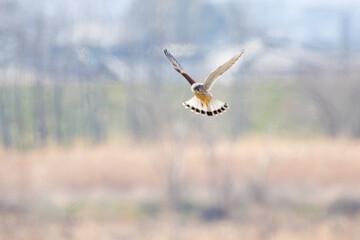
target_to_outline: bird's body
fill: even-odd
[[[193,85],[192,86],[191,88],[195,95],[201,102],[201,106],[205,105],[204,104],[208,107],[211,101],[212,97],[212,95],[207,91],[206,91],[201,83],[197,83]]]
[[[180,65],[172,55],[165,49],[164,52],[169,61],[171,62],[175,70],[182,74],[188,81],[191,86],[191,90],[194,92],[195,96],[189,100],[183,103],[184,106],[195,112],[203,115],[212,116],[216,115],[221,114],[228,108],[228,104],[221,101],[213,97],[209,92],[209,91],[215,82],[217,78],[230,68],[240,57],[243,54],[244,50],[243,50],[228,61],[209,74],[203,83],[198,83],[194,80],[185,72],[183,70]]]

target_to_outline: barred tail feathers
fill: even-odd
[[[212,98],[208,105],[208,106],[205,104],[201,104],[201,100],[195,96],[182,104],[186,107],[184,108],[190,108],[190,110],[198,114],[202,114],[203,116],[207,115],[208,116],[216,116],[225,112],[228,107],[229,107],[228,104],[221,101],[215,98]]]

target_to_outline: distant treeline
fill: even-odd
[[[103,85],[87,84],[62,84],[37,82],[37,83],[14,85],[2,85],[0,88],[0,106],[1,138],[2,144],[7,147],[26,148],[43,145],[51,142],[55,142],[61,144],[70,143],[78,139],[87,139],[98,142],[105,140],[108,136],[109,131],[113,130],[110,123],[117,123],[115,128],[122,130],[124,127],[124,115],[122,114],[124,107],[123,94],[124,88],[120,86],[116,86],[108,87]]]
[[[304,83],[300,84],[296,81],[275,79],[275,80],[244,82],[227,86],[218,85],[213,92],[216,97],[229,103],[230,109],[220,117],[205,117],[192,113],[182,107],[181,103],[192,97],[189,86],[182,84],[164,83],[160,84],[138,83],[105,83],[83,82],[71,83],[37,82],[17,84],[1,83],[0,88],[0,123],[1,145],[8,148],[26,149],[54,143],[62,145],[72,144],[76,141],[84,141],[97,143],[110,140],[127,137],[141,139],[145,138],[152,139],[173,136],[210,134],[225,138],[234,138],[251,133],[313,135],[323,134],[333,136],[341,134],[360,137],[360,125],[356,118],[360,118],[359,110],[351,107],[351,103],[355,104],[357,95],[348,93],[349,101],[345,106],[346,98],[337,95],[341,89],[330,88],[330,81],[325,89]],[[346,119],[346,111],[350,117]]]

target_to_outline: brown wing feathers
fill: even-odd
[[[188,81],[192,86],[193,84],[197,82],[191,78],[187,73],[183,71],[180,65],[177,61],[170,53],[166,48],[164,51],[164,52],[169,61],[171,62],[175,70],[182,74]]]

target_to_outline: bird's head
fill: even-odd
[[[199,92],[203,90],[203,88],[202,84],[198,83],[196,83],[192,85],[191,88],[193,92]]]

